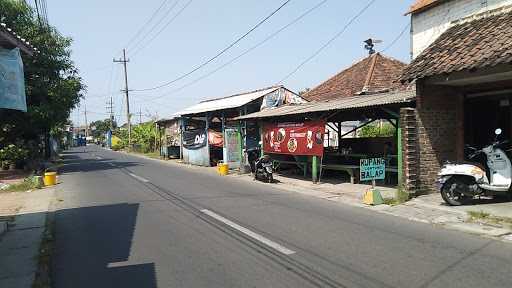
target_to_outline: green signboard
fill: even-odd
[[[382,180],[385,179],[385,159],[381,158],[372,158],[368,159],[360,159],[360,181]]]

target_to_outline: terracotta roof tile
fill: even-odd
[[[425,10],[429,8],[440,4],[449,0],[418,0],[412,5],[411,6],[406,14],[412,14],[420,12]]]
[[[445,73],[449,73],[457,71],[490,67],[501,64],[511,63],[511,57],[507,55],[512,55],[512,10],[502,8],[471,17],[472,20],[462,20],[457,22],[445,32],[420,54],[404,71],[401,77],[401,81],[407,81]]]
[[[327,100],[346,97],[351,97],[362,92],[369,93],[373,93],[402,88],[402,84],[397,81],[406,64],[402,62],[383,56],[379,52],[359,61],[350,67],[340,72],[303,95],[304,98],[310,101]]]

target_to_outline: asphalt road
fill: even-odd
[[[372,212],[367,210],[276,189],[272,184],[254,183],[232,178],[219,177],[201,169],[188,168],[101,149],[95,146],[74,149],[65,153],[58,194],[58,210],[56,214],[56,255],[54,263],[54,279],[56,287],[224,287],[507,287],[512,287],[512,245]]]

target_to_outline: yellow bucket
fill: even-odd
[[[46,172],[44,175],[43,181],[45,186],[51,186],[56,185],[57,181],[57,173],[55,172]]]
[[[228,175],[229,169],[229,165],[226,163],[218,163],[217,170],[218,168],[218,173],[223,176]]]

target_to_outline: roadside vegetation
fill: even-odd
[[[363,138],[384,137],[390,137],[394,136],[396,129],[389,123],[382,123],[380,126],[379,123],[373,123],[365,126],[360,129],[359,128],[358,136]]]
[[[399,186],[396,191],[395,197],[391,198],[384,198],[384,204],[390,205],[392,206],[401,204],[407,202],[410,198],[410,196],[403,186]]]
[[[36,189],[40,189],[42,187],[41,185],[35,176],[31,176],[26,178],[21,182],[17,183],[15,183],[7,185],[1,189],[0,188],[0,192],[22,192]]]
[[[52,264],[55,247],[54,237],[55,231],[55,225],[53,216],[47,216],[46,226],[40,246],[39,251],[38,262],[38,266],[32,288],[49,288],[53,287],[52,282],[51,272],[52,268]]]
[[[61,140],[66,132],[64,127],[69,124],[70,111],[77,106],[85,90],[85,86],[71,58],[71,39],[63,36],[51,25],[42,26],[37,14],[25,1],[7,0],[0,0],[1,22],[27,40],[39,50],[31,58],[22,54],[24,67],[27,107],[27,112],[5,109],[0,114],[0,160],[2,169],[20,169],[26,167],[32,168],[37,165],[37,161],[50,156],[50,138]]]
[[[501,227],[505,227],[512,228],[512,218],[508,217],[502,217],[494,216],[489,213],[482,211],[469,211],[467,212],[469,217],[467,220],[468,222],[477,223],[496,226]]]

